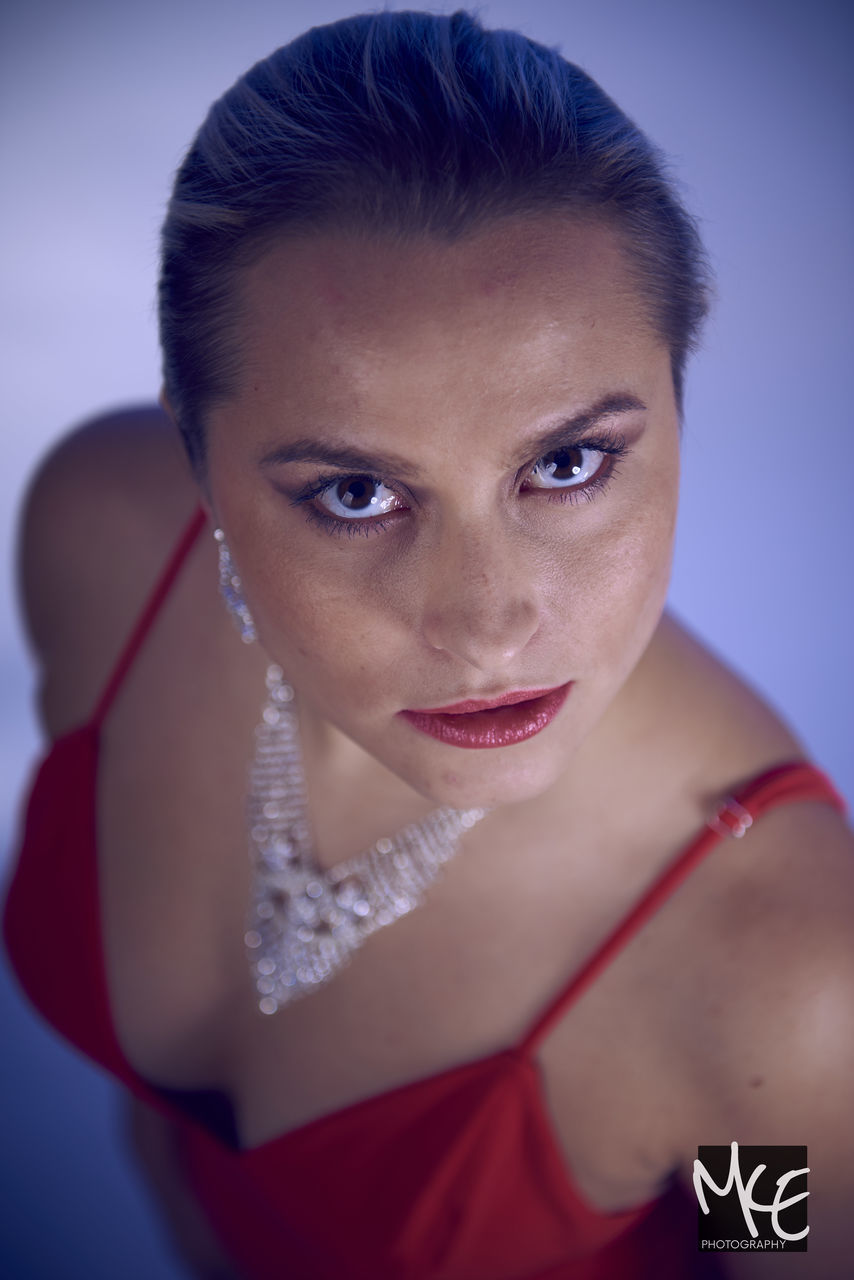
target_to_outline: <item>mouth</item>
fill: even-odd
[[[503,747],[523,742],[539,733],[554,719],[562,707],[572,687],[572,681],[552,689],[539,691],[514,691],[489,700],[469,700],[446,707],[421,710],[404,710],[398,713],[414,728],[447,744],[470,749],[479,749]]]

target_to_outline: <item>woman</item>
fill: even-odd
[[[136,1140],[197,1275],[507,1278],[702,1275],[692,1178],[698,1146],[808,1144],[810,1167],[810,1249],[787,1267],[795,1275],[842,1276],[850,1170],[852,848],[832,788],[758,699],[663,614],[675,515],[682,374],[707,304],[701,247],[648,142],[582,72],[519,36],[483,32],[471,18],[386,14],[312,31],[252,70],[215,106],[179,173],[165,228],[161,295],[164,409],[101,422],[74,437],[48,460],[32,490],[24,532],[28,616],[44,671],[43,718],[55,743],[37,783],[5,923],[11,955],[30,994],[57,1026],[132,1089]],[[780,1263],[734,1252],[715,1260],[723,1274],[764,1276]],[[45,872],[63,890],[42,903]]]

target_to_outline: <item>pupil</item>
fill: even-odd
[[[555,451],[549,456],[550,460],[546,469],[551,476],[558,479],[568,479],[578,475],[582,469],[582,451],[577,448],[564,448]]]
[[[359,477],[342,482],[338,487],[338,497],[341,504],[349,509],[361,510],[371,505],[374,500],[373,489],[375,483],[368,477]]]

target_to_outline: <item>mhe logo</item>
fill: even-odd
[[[700,1250],[807,1252],[807,1149],[803,1146],[742,1146],[733,1141],[730,1146],[700,1146],[694,1166],[693,1181],[698,1203],[698,1243]]]

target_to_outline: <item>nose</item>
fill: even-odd
[[[540,626],[540,610],[532,564],[525,557],[514,531],[491,528],[463,528],[458,525],[445,527],[430,556],[430,568],[422,615],[422,635],[432,648],[448,652],[483,672],[497,672],[521,653]]]

